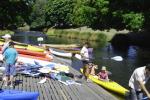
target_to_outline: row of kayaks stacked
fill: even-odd
[[[51,56],[48,54],[46,54],[44,49],[37,46],[33,46],[28,44],[21,45],[23,44],[16,44],[15,47],[18,52],[20,57],[25,57],[35,59],[47,61],[51,61],[52,60],[52,56]],[[0,41],[0,50],[2,49],[2,45],[5,43],[2,41]]]

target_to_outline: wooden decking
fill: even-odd
[[[85,82],[87,81],[79,80],[82,82],[81,85],[68,85],[68,86],[63,84],[56,80],[50,79],[48,79],[45,83],[41,84],[37,83],[44,77],[33,78],[35,77],[28,77],[21,75],[18,74],[16,77],[16,82],[19,84],[16,84],[13,88],[7,87],[4,86],[2,81],[0,81],[0,85],[2,88],[3,89],[14,89],[18,90],[33,91],[38,91],[40,95],[38,99],[39,100],[118,100],[117,98],[113,96],[108,92],[99,86],[91,82],[89,83]],[[70,70],[71,72],[79,75],[80,73],[76,70],[72,68],[70,68]],[[59,59],[53,61],[58,62],[61,60]],[[70,62],[65,62],[65,64],[68,64]]]

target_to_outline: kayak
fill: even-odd
[[[88,78],[97,84],[105,88],[106,89],[118,94],[125,96],[128,94],[129,90],[128,90],[122,86],[117,83],[118,82],[112,81],[103,81],[98,79],[98,76],[89,75],[89,77]],[[79,69],[81,70],[82,73],[83,71],[83,69]]]
[[[44,52],[44,49],[37,46],[35,46],[27,44],[19,44],[17,41],[18,45],[17,43],[14,47],[20,49],[24,49],[34,51],[40,52]],[[5,43],[4,42],[0,40],[0,44],[1,46]]]
[[[32,56],[41,57],[45,57],[47,55],[45,53],[41,52],[34,51],[30,50],[20,49],[17,48],[16,50],[17,50],[19,54],[29,55]]]
[[[57,56],[67,58],[71,58],[72,57],[72,53],[66,52],[62,52],[51,49],[49,49],[52,54]]]
[[[60,49],[67,48],[73,48],[82,47],[78,44],[42,44],[45,45],[47,47],[52,48],[56,48]]]
[[[65,52],[57,51],[51,48],[49,48],[49,49],[51,53],[52,54],[57,56],[66,58],[70,58],[74,56],[74,57],[80,60],[82,60],[82,58],[80,54],[77,54],[73,55],[73,53],[69,52]],[[92,54],[93,48],[89,48],[90,54],[89,52],[90,58],[93,58]]]
[[[15,90],[0,90],[0,100],[37,100],[39,95],[39,93],[37,92],[30,92]]]

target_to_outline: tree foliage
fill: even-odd
[[[150,5],[150,1],[148,0],[3,0],[1,1],[0,2],[0,27],[1,29],[8,28],[15,28],[21,26],[23,26],[25,22],[26,23],[32,28],[37,29],[39,29],[47,27],[54,27],[63,28],[76,27],[87,26],[96,29],[107,29],[111,28],[122,29],[127,29],[131,30],[136,31],[143,29],[149,29],[150,21],[150,11],[149,7]]]
[[[58,27],[63,27],[68,26],[72,23],[70,23],[70,18],[72,14],[74,4],[74,0],[48,0],[48,2],[46,6],[46,14],[47,26]]]

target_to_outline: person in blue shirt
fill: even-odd
[[[10,87],[13,87],[14,76],[16,73],[15,63],[16,63],[18,55],[18,53],[14,47],[14,42],[10,42],[9,45],[9,47],[5,50],[4,54],[3,54],[6,65],[5,68],[6,66],[5,71],[5,77],[6,75],[5,86],[9,85],[8,84],[9,81],[10,83]]]

